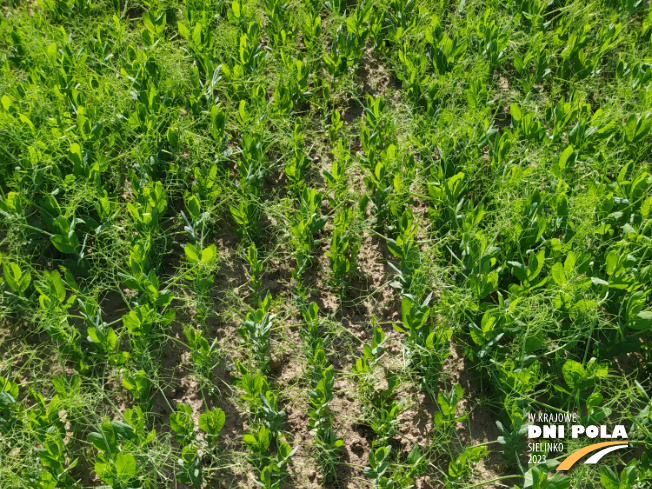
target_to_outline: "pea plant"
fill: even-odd
[[[175,412],[170,415],[170,426],[175,433],[175,440],[182,446],[181,457],[178,461],[178,469],[176,473],[176,479],[180,482],[198,488],[202,485],[204,480],[201,448],[207,453],[211,453],[216,449],[220,434],[225,422],[225,414],[220,408],[214,408],[199,415],[198,427],[205,432],[203,443],[200,444],[196,430],[192,409],[188,404],[180,403],[176,407]]]
[[[354,235],[352,229],[354,211],[350,208],[343,208],[335,216],[333,221],[334,229],[330,243],[330,250],[325,253],[329,259],[330,265],[330,274],[331,283],[336,292],[341,295],[345,292],[347,281],[355,271],[356,261],[360,246],[359,238]]]
[[[305,325],[300,332],[304,345],[305,352],[309,367],[310,390],[308,390],[311,406],[308,412],[310,433],[315,439],[316,444],[317,458],[322,469],[327,477],[332,476],[338,461],[340,449],[343,445],[343,439],[338,437],[333,427],[334,416],[329,406],[334,397],[334,385],[335,379],[333,366],[329,364],[325,351],[323,334],[320,329],[319,309],[316,303],[302,306],[302,314]]]

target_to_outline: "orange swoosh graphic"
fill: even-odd
[[[616,445],[628,445],[627,442],[620,441],[618,442],[605,442],[593,444],[578,450],[574,452],[565,459],[556,469],[557,471],[570,469],[578,460],[589,453],[605,447]]]

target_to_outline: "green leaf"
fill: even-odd
[[[517,72],[522,73],[524,69],[524,62],[522,58],[517,54],[519,53],[514,53],[513,59],[513,63],[514,67],[517,71]]]
[[[565,273],[564,268],[561,262],[557,262],[552,266],[551,270],[551,274],[554,280],[558,285],[562,285],[566,283],[566,277]]]
[[[392,323],[393,328],[398,332],[405,334],[407,333],[405,329],[401,328],[401,327],[394,323],[393,325]]]
[[[192,41],[197,47],[201,48],[203,44],[202,37],[202,32],[203,26],[201,23],[197,23],[193,31],[192,36]]]
[[[189,262],[194,265],[195,264],[200,262],[200,259],[199,252],[196,246],[192,244],[189,243],[185,245],[184,250],[186,256]]]
[[[400,247],[399,247],[394,239],[388,238],[387,238],[386,242],[389,250],[392,254],[398,258],[402,258],[402,251]]]
[[[213,410],[201,414],[198,421],[199,428],[211,435],[217,435],[222,429],[225,423],[226,418],[223,410],[218,408],[214,408]]]
[[[243,440],[246,445],[252,449],[252,451],[257,452],[258,450],[259,445],[256,436],[246,433],[243,436]]]
[[[3,95],[0,100],[3,108],[4,108],[5,111],[9,112],[11,107],[12,107],[12,102],[10,98],[6,95]]]
[[[233,12],[234,18],[239,19],[241,15],[240,2],[236,0],[231,3],[231,7]]]
[[[603,466],[600,472],[600,481],[604,488],[605,489],[620,489],[620,481],[617,474],[611,469],[609,467]]]
[[[65,300],[66,292],[65,286],[62,280],[59,272],[55,270],[50,275],[50,282],[54,288],[56,295],[57,300],[61,303]]]
[[[133,438],[135,435],[134,429],[131,425],[126,423],[119,420],[115,420],[111,423],[115,432],[122,437],[129,440]]]
[[[652,328],[652,310],[640,311],[633,320],[628,323],[628,326],[636,330],[646,330]]]
[[[29,286],[31,282],[31,274],[29,271],[23,272],[17,264],[12,262],[5,262],[3,265],[3,270],[5,279],[12,290],[19,294],[23,294]]]
[[[419,446],[415,444],[415,445],[409,454],[407,458],[408,463],[412,466],[412,473],[416,475],[422,475],[427,469],[425,461],[420,452]]]
[[[203,249],[201,253],[201,264],[208,266],[214,266],[217,256],[216,245],[212,243],[211,245]]]
[[[621,485],[621,489],[628,489],[632,488],[633,489],[638,479],[638,468],[630,463],[621,473],[620,481]]]
[[[590,277],[591,282],[595,285],[599,285],[608,286],[609,284],[608,282],[604,280],[597,277]]]
[[[507,263],[512,266],[514,275],[516,276],[521,283],[525,282],[527,279],[527,270],[524,264],[514,261],[508,261]]]
[[[20,114],[19,118],[21,122],[22,122],[28,125],[32,131],[33,132],[35,132],[35,127],[31,120],[26,116],[24,114]]]
[[[92,342],[99,345],[102,342],[99,336],[99,332],[97,328],[93,327],[89,327],[88,329],[87,327],[87,332],[88,336]]]
[[[105,438],[102,434],[95,432],[91,432],[93,433],[88,434],[87,439],[99,450],[105,452],[110,451]]]
[[[574,149],[572,145],[568,145],[562,153],[557,163],[553,165],[553,174],[559,178],[561,178],[565,170],[569,164],[571,164],[575,161]]]
[[[243,121],[246,121],[247,117],[246,102],[245,100],[241,100],[239,104],[239,108],[238,111],[240,116]]]
[[[0,408],[4,409],[9,407],[14,404],[16,403],[15,399],[12,395],[7,392],[0,392]]]
[[[124,481],[130,480],[136,476],[137,467],[135,458],[132,454],[128,453],[119,453],[116,458],[115,465],[116,471],[118,478]]]
[[[190,406],[181,402],[176,408],[176,412],[170,415],[170,427],[177,433],[181,435],[189,435],[194,429],[194,421],[192,417],[192,410]]]
[[[183,24],[180,22],[178,22],[178,30],[180,34],[184,39],[188,40],[190,37],[190,32],[188,28]]]
[[[226,116],[223,110],[218,106],[213,106],[210,111],[211,127],[210,129],[212,137],[220,143],[224,135],[224,131],[226,122]]]
[[[190,195],[186,200],[185,204],[187,209],[193,220],[197,220],[199,217],[201,212],[201,208],[199,200],[196,195]]]
[[[631,114],[628,119],[625,125],[625,134],[627,142],[633,142],[636,136],[638,119],[635,114]]]
[[[68,152],[68,157],[72,162],[75,167],[81,167],[83,163],[83,159],[80,145],[77,143],[73,143],[70,148]]]
[[[570,487],[571,479],[568,477],[558,473],[551,478],[547,481],[546,489],[567,489]]]
[[[50,237],[52,243],[56,249],[63,253],[74,254],[76,250],[75,246],[71,245],[69,240],[64,237],[60,235],[55,235]]]
[[[568,385],[572,388],[578,387],[586,378],[586,372],[584,366],[578,362],[571,360],[567,360],[564,364],[562,368],[562,372],[564,379]]]
[[[543,268],[545,261],[545,249],[541,249],[537,254],[530,258],[528,265],[528,274],[527,278],[529,282],[534,281],[539,275]]]
[[[517,122],[521,120],[522,116],[522,112],[520,108],[516,104],[512,103],[510,106],[510,113],[513,120],[517,121]]]
[[[357,359],[356,362],[355,371],[359,373],[368,372],[369,370],[369,365],[367,359],[364,357]]]
[[[169,128],[167,131],[166,135],[168,142],[170,145],[174,150],[178,150],[179,148],[179,132],[178,128]]]
[[[154,24],[154,20],[153,15],[151,11],[146,11],[148,12],[143,13],[142,17],[143,23],[149,32],[150,31],[152,34],[156,34],[156,28]]]

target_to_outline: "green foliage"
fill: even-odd
[[[581,363],[571,360],[567,360],[562,367],[562,372],[565,382],[571,389],[584,390],[593,386],[597,380],[608,376],[608,368],[604,365],[599,365],[594,357],[587,363],[586,369]]]
[[[122,384],[142,406],[146,407],[151,404],[151,399],[149,395],[152,387],[152,383],[144,370],[133,371],[127,370],[122,370],[123,375]]]
[[[238,328],[238,332],[251,351],[255,360],[260,367],[264,368],[268,360],[268,356],[270,345],[269,335],[273,324],[272,321],[275,315],[265,311],[261,308],[250,311],[243,322],[242,326]]]
[[[176,406],[176,411],[170,415],[170,426],[175,433],[175,440],[183,446],[189,445],[193,442],[196,435],[194,431],[195,427],[191,406],[181,403]]]
[[[649,3],[641,0],[568,1],[518,0],[507,2],[325,1],[134,2],[75,0],[9,1],[4,6],[0,32],[0,235],[2,274],[0,281],[0,486],[73,489],[87,480],[86,461],[101,486],[127,489],[175,485],[209,487],[247,472],[246,458],[258,487],[281,487],[286,484],[351,485],[356,472],[344,470],[342,454],[358,450],[341,426],[352,424],[372,449],[365,472],[373,487],[473,487],[503,483],[525,488],[648,487],[652,477],[650,399],[642,386],[649,373],[652,324],[651,281],[652,20]],[[642,447],[633,462],[615,452],[600,466],[552,476],[555,460],[523,466],[529,413],[576,411],[582,424],[624,424],[631,442]],[[476,467],[491,448],[505,459],[492,482]],[[298,465],[288,468],[300,420],[311,434]],[[479,440],[478,412],[497,420],[498,440]],[[242,435],[244,454],[221,447],[227,418],[230,438]],[[176,406],[168,427],[157,411],[160,403]],[[203,401],[194,414],[178,399]],[[302,466],[318,468],[315,480]],[[230,341],[235,328],[243,342]],[[123,408],[126,395],[135,406]]]
[[[369,455],[369,467],[365,467],[364,473],[366,477],[373,479],[374,487],[377,488],[394,488],[393,480],[383,477],[389,466],[389,457],[391,453],[391,445],[379,448],[375,450],[370,450]]]
[[[14,293],[16,293],[23,298],[31,283],[31,273],[28,271],[23,271],[18,264],[7,261],[2,262],[3,268],[4,279]],[[65,288],[63,294],[65,295]]]
[[[469,446],[458,456],[453,460],[450,463],[448,467],[448,481],[460,479],[469,474],[473,465],[478,462],[488,454],[488,451],[486,447],[475,447]]]
[[[0,376],[0,385],[2,385],[2,389],[0,391],[0,426],[4,432],[8,431],[18,421],[16,417],[19,409],[19,405],[17,401],[19,393],[19,385],[6,378]]]
[[[360,246],[360,242],[353,234],[351,228],[353,220],[353,213],[351,208],[345,208],[336,214],[333,221],[335,227],[330,242],[330,250],[325,253],[329,260],[331,269],[330,274],[331,282],[336,291],[341,294],[344,290],[346,286],[346,279],[355,269],[357,256]]]
[[[345,74],[350,70],[356,72],[363,54],[365,42],[369,34],[369,29],[367,23],[371,10],[372,4],[361,5],[361,6],[353,11],[351,15],[346,18],[346,25],[341,25],[333,35],[330,52],[324,53],[323,60],[331,76],[341,76]],[[333,11],[340,11],[341,7],[341,2],[337,5],[327,2],[326,5],[331,5]]]
[[[247,272],[250,282],[250,286],[255,296],[257,296],[262,285],[262,274],[264,270],[264,262],[259,259],[258,252],[256,245],[252,243],[247,250],[247,254],[246,259],[250,269]]]
[[[217,347],[218,343],[216,339],[210,344],[201,331],[190,327],[185,327],[184,332],[188,342],[191,352],[191,356],[197,373],[201,381],[204,386],[211,386],[214,378],[213,371],[216,361]]]
[[[291,243],[294,249],[293,254],[296,261],[296,267],[293,271],[293,277],[300,283],[302,276],[310,265],[310,257],[313,251],[322,241],[314,238],[314,235],[320,231],[325,225],[327,221],[327,216],[320,216],[320,210],[323,198],[321,193],[307,187],[304,187],[299,196],[300,202],[300,208],[295,212],[293,216],[289,216],[289,230],[292,236]]]
[[[220,433],[225,423],[226,418],[223,410],[219,408],[214,408],[209,411],[203,413],[199,416],[198,423],[199,428],[206,433],[205,438],[209,446],[215,447],[219,440]]]
[[[557,473],[550,478],[548,478],[548,473],[544,470],[537,468],[539,467],[534,467],[526,473],[525,478],[526,484],[523,488],[542,489],[568,489],[570,486],[571,480],[567,477],[561,474]]]
[[[525,402],[512,401],[508,398],[505,402],[505,408],[509,421],[507,425],[498,420],[495,422],[501,434],[496,441],[503,447],[502,456],[506,463],[511,466],[517,465],[521,473],[525,472],[520,461],[519,454],[526,445],[526,436],[528,429],[526,424],[529,411]]]
[[[285,166],[285,174],[290,183],[289,187],[292,192],[296,194],[300,193],[305,187],[305,170],[309,167],[311,160],[305,153],[304,136],[302,132],[301,119],[296,119],[293,136],[294,146],[294,151],[292,157],[287,162]]]
[[[467,415],[456,416],[458,405],[464,393],[464,389],[459,385],[455,385],[449,392],[439,392],[437,395],[437,401],[440,411],[436,412],[434,418],[435,425],[439,428],[446,430],[451,428],[453,423],[463,421]]]
[[[125,421],[116,420],[102,422],[98,431],[89,433],[87,439],[95,448],[98,452],[95,458],[95,472],[102,481],[112,487],[120,489],[131,487],[141,478],[142,474],[138,467],[139,457],[135,456],[139,447],[143,447],[153,441],[156,436],[156,431],[152,430],[146,436],[144,430],[144,419],[142,410],[137,406],[136,408],[125,411]]]
[[[600,474],[600,483],[607,489],[626,489],[635,487],[638,476],[638,470],[636,466],[630,464],[624,468],[619,476],[618,474],[608,467],[602,467]]]
[[[108,359],[110,365],[120,366],[124,365],[128,360],[130,356],[127,351],[120,351],[119,346],[119,340],[115,330],[107,325],[103,318],[102,311],[98,304],[92,299],[86,300],[78,299],[80,313],[84,317],[87,328],[88,340],[95,345]]]
[[[305,327],[301,329],[300,333],[305,345],[306,359],[310,366],[310,385],[308,392],[311,406],[308,411],[310,433],[315,439],[317,451],[317,457],[321,467],[327,477],[332,477],[339,458],[340,449],[344,444],[343,439],[338,437],[333,427],[334,415],[329,405],[334,398],[334,391],[335,375],[333,366],[329,365],[324,347],[325,340],[320,329],[319,308],[315,302],[301,307],[302,315],[305,322]]]

